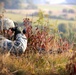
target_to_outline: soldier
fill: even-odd
[[[17,54],[20,55],[25,52],[25,51],[27,47],[27,39],[25,35],[20,33],[22,32],[18,30],[20,29],[15,29],[14,33],[15,31],[16,35],[15,33],[15,39],[16,39],[12,48],[10,52],[15,54],[16,56]]]
[[[10,35],[10,36],[14,33],[16,33],[15,39],[16,39],[14,42],[10,40],[6,39],[3,41],[2,46],[3,50],[8,50],[11,54],[20,55],[25,52],[25,51],[27,47],[27,39],[25,35],[20,33],[22,32],[20,30],[16,28],[17,29],[13,28],[10,28],[10,31],[12,31],[12,34],[9,34],[9,29],[8,31],[8,35]]]

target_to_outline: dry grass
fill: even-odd
[[[0,53],[0,75],[68,75],[66,69],[66,64],[68,63],[69,59],[72,55],[72,54],[73,53],[69,52],[58,54],[51,54],[47,53],[39,54],[38,52],[36,53],[32,52],[28,53],[26,51],[26,53],[20,56],[8,55],[7,53],[3,54]],[[24,11],[20,12],[22,11],[21,10],[17,11],[19,10],[12,10],[18,14],[10,14],[12,13],[8,14],[7,12],[6,16],[8,16],[15,21],[17,21],[21,22],[25,14],[22,13],[27,13],[26,12],[28,11]],[[60,20],[59,19],[58,24],[62,22],[65,22],[66,24],[70,22],[68,21],[62,20],[62,21]],[[55,21],[54,19],[52,22],[52,20],[51,21],[54,25]],[[71,21],[70,23],[75,23]],[[21,15],[19,14],[21,13]],[[22,15],[23,14],[23,17]]]
[[[30,53],[26,54],[28,53],[24,54],[21,56],[16,56],[18,57],[14,56],[11,56],[11,55],[7,57],[5,56],[7,55],[2,54],[4,55],[0,54],[0,73],[1,75],[5,74],[3,75],[9,75],[7,74],[11,75],[13,74],[14,75],[67,75],[66,68],[65,70],[66,66],[67,62],[68,64],[69,57],[66,56],[69,56],[68,53],[57,54],[53,54],[45,53],[47,54],[32,53]]]

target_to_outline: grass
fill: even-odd
[[[0,54],[0,75],[13,75],[11,74],[16,75],[68,75],[66,69],[66,64],[68,63],[69,59],[69,58],[71,55],[72,54],[68,52],[60,54],[52,54],[46,53],[46,54],[32,53],[34,52],[30,53],[32,52],[28,53],[27,52],[21,56],[16,56],[18,57],[14,56],[7,56],[7,54]],[[10,18],[14,21],[21,22],[23,21],[23,17],[24,18],[27,16],[20,14],[7,13],[4,15]],[[66,25],[69,23],[75,24],[75,21],[60,20],[50,19],[49,22],[50,20],[50,24],[54,25],[54,24],[56,25],[62,23],[66,23]],[[34,17],[35,20],[37,17]],[[57,24],[56,22],[57,20]]]
[[[4,59],[2,54],[0,54],[0,62],[1,60],[0,65],[0,74],[2,75],[2,74],[6,75],[7,74],[8,75],[9,72],[9,75],[13,74],[16,75],[68,75],[66,71],[66,65],[68,62],[68,58],[70,57],[67,57],[67,54],[69,53],[55,54],[51,54],[45,53],[47,54],[43,54],[35,53],[37,54],[33,53],[31,53],[27,54],[26,52],[26,54],[19,57],[18,55],[18,57],[14,56],[10,56],[5,58]]]
[[[25,18],[26,16],[27,15],[17,14],[9,13],[5,13],[5,17],[7,17],[13,20],[14,21],[19,22],[23,22],[23,18]],[[56,20],[58,25],[61,23],[66,23],[66,24],[70,23],[75,24],[75,21],[62,20],[58,19],[60,20],[54,19],[49,19],[50,23],[51,24],[55,24]],[[32,17],[28,16],[27,17],[28,17],[32,20],[34,21],[38,18],[37,17],[33,17],[33,20]]]
[[[6,12],[5,17],[7,17],[13,20],[14,21],[18,22],[22,22],[23,18],[23,16],[18,14],[8,13],[7,14]]]
[[[41,9],[45,9],[49,10],[58,11],[66,8],[68,9],[72,8],[70,9],[75,9],[76,5],[63,5],[59,4],[61,5],[57,4],[55,4],[51,5],[47,4],[45,5],[38,5],[38,8]]]

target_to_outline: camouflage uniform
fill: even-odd
[[[13,54],[17,55],[18,54],[19,55],[23,53],[23,51],[24,53],[27,47],[27,40],[26,36],[21,34],[17,34],[16,40],[14,42],[7,39],[5,39],[2,43],[1,48],[3,48],[3,51],[6,50]]]
[[[23,54],[21,53],[25,52],[25,51],[27,47],[27,40],[26,36],[21,34],[17,34],[16,41],[15,40],[14,44],[11,49],[10,52],[16,54],[16,55],[19,54]]]

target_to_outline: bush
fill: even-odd
[[[68,29],[67,25],[63,23],[62,23],[58,25],[58,28],[60,32],[67,33]]]

